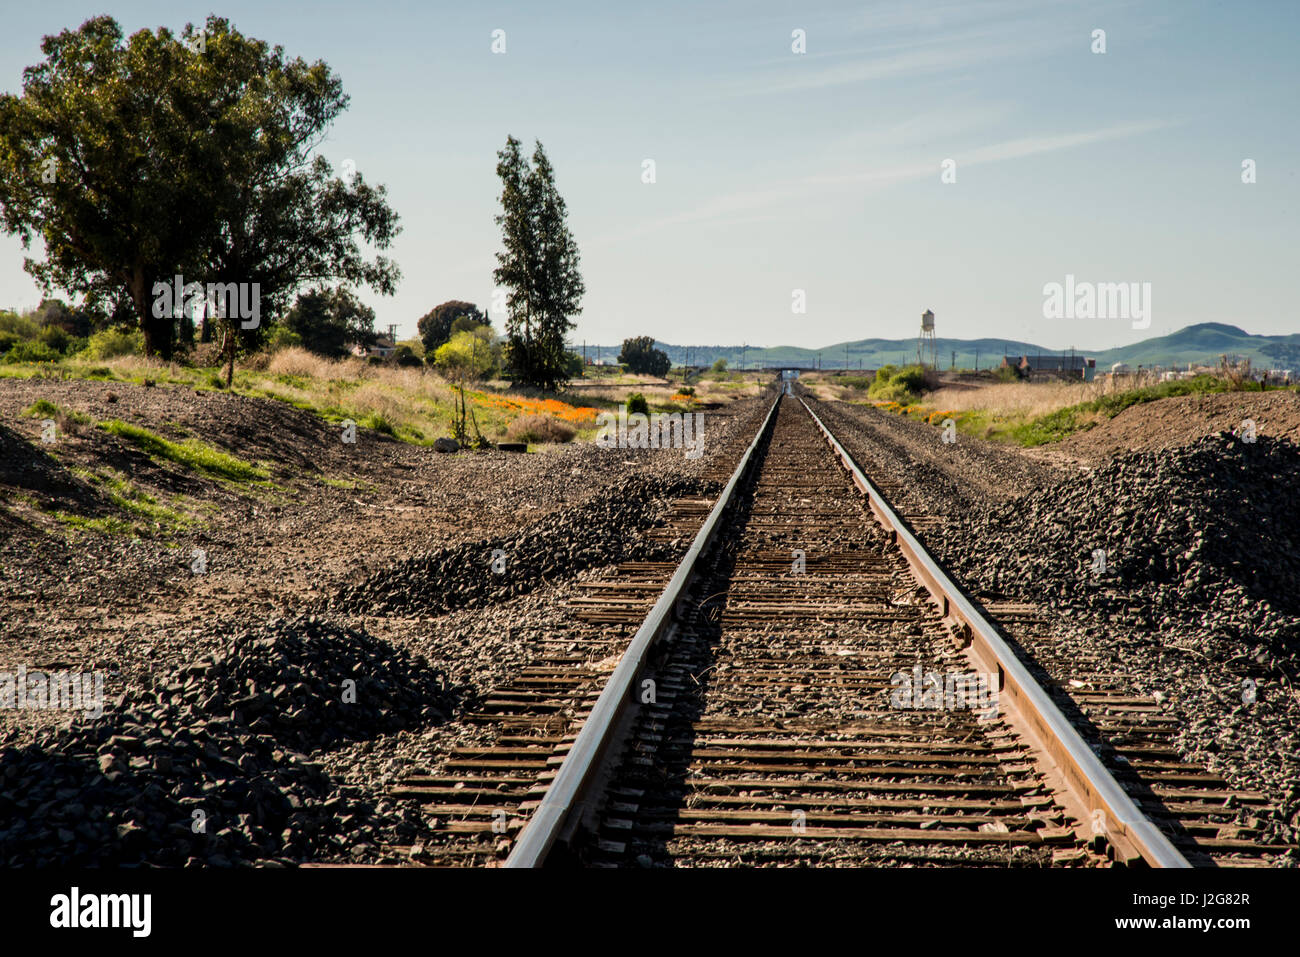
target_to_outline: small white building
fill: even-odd
[[[388,335],[379,335],[373,345],[367,347],[360,344],[354,344],[351,350],[352,355],[361,358],[369,358],[373,357],[384,359],[392,355],[396,349],[396,342]]]

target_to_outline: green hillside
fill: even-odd
[[[1171,334],[1112,349],[1096,351],[1080,348],[1077,352],[1097,360],[1098,370],[1107,369],[1115,362],[1125,362],[1131,366],[1217,364],[1220,354],[1249,358],[1256,368],[1292,369],[1300,373],[1300,333],[1283,336],[1254,335],[1229,324],[1205,323],[1189,326]],[[872,369],[887,364],[904,364],[916,361],[916,338],[896,340],[873,338],[830,344],[819,349],[791,346],[743,348],[739,345],[687,346],[658,342],[657,346],[666,351],[676,366],[688,361],[695,366],[712,364],[717,358],[725,358],[731,368],[757,368],[784,365],[830,368]],[[1061,352],[1022,341],[994,338],[972,340],[940,338],[936,340],[940,368],[986,368],[999,363],[1004,355],[1053,355]],[[587,346],[588,355],[617,358],[619,346]]]

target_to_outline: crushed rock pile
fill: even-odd
[[[1259,435],[1253,444],[1224,431],[1183,447],[1126,454],[1085,476],[1031,492],[1013,502],[960,518],[964,530],[957,540],[982,543],[981,548],[956,550],[945,557],[971,585],[985,591],[1113,616],[1126,623],[1157,630],[1165,641],[1203,644],[1201,650],[1224,662],[1234,659],[1271,669],[1300,661],[1300,449],[1292,441]]]
[[[277,620],[233,633],[224,652],[169,674],[150,689],[127,693],[95,720],[79,715],[66,727],[42,733],[35,743],[22,747],[0,745],[0,860],[9,865],[59,866],[228,865],[254,861],[287,864],[306,859],[365,858],[377,844],[404,842],[417,831],[418,813],[387,808],[376,809],[341,792],[303,751],[445,720],[458,704],[442,673],[386,642],[309,617]]]
[[[646,539],[645,532],[661,522],[670,498],[702,494],[708,483],[696,478],[639,477],[627,480],[604,495],[579,506],[551,514],[519,534],[443,548],[399,562],[339,591],[326,605],[329,611],[363,615],[438,614],[461,607],[475,607],[527,593],[544,582],[567,577],[583,570],[617,562],[673,559],[677,551],[671,544]],[[502,553],[497,569],[492,568],[495,553]]]

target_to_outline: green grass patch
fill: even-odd
[[[114,506],[136,519],[145,521],[165,532],[181,531],[194,525],[194,518],[181,510],[161,504],[152,496],[139,489],[126,477],[110,469],[95,471],[73,467],[72,472],[101,490]]]
[[[52,418],[60,413],[61,409],[56,404],[45,399],[40,399],[22,411],[25,416],[33,418]]]
[[[58,419],[65,425],[70,422],[82,425],[90,424],[92,420],[89,416],[81,412],[66,409],[54,403],[44,399],[39,399],[22,412],[25,416],[43,419]]]
[[[55,511],[52,516],[61,523],[80,531],[90,531],[106,534],[126,535],[134,537],[136,533],[135,526],[131,523],[122,519],[113,517],[91,518],[59,511]]]
[[[357,422],[359,424],[374,431],[396,437],[396,432],[393,425],[382,413],[373,412],[366,415]]]
[[[194,439],[187,439],[182,442],[172,442],[146,429],[116,419],[100,423],[100,427],[111,434],[127,440],[155,458],[173,461],[187,468],[225,479],[242,482],[269,479],[269,473],[264,469]]]

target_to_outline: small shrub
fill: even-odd
[[[994,369],[994,377],[999,381],[1009,383],[1020,381],[1021,375],[1018,369],[1014,366],[1009,365],[1005,366],[1000,365]]]
[[[39,341],[27,340],[14,343],[3,358],[6,363],[29,362],[50,362],[58,360],[62,357],[60,353],[45,343]]]
[[[639,413],[649,415],[649,405],[644,395],[639,392],[629,394],[627,402],[627,411],[628,415]]]
[[[61,412],[60,408],[55,404],[45,399],[39,399],[23,411],[23,415],[34,418],[52,418]]]
[[[130,332],[119,329],[108,329],[95,334],[90,337],[83,353],[87,358],[104,360],[122,356],[143,354],[143,335],[138,329]]]
[[[372,412],[361,419],[359,424],[376,431],[395,437],[395,431],[394,427],[391,423],[382,413],[376,412]]]
[[[518,417],[510,424],[506,433],[509,440],[515,442],[524,442],[532,444],[553,443],[563,443],[571,441],[577,433],[571,426],[551,416],[535,414]]]
[[[868,396],[875,400],[893,402],[905,406],[918,399],[926,384],[925,370],[920,365],[912,365],[901,368],[893,365],[885,365],[878,370],[874,380],[868,388]]]
[[[58,326],[44,326],[38,334],[38,341],[48,346],[55,351],[61,354],[69,353],[69,348],[76,340],[62,328]]]
[[[395,364],[401,367],[418,367],[422,365],[422,360],[414,351],[410,346],[402,345],[395,350],[392,359]]]
[[[300,335],[282,324],[277,324],[272,331],[266,345],[267,352],[273,354],[283,349],[302,346],[302,340]]]

